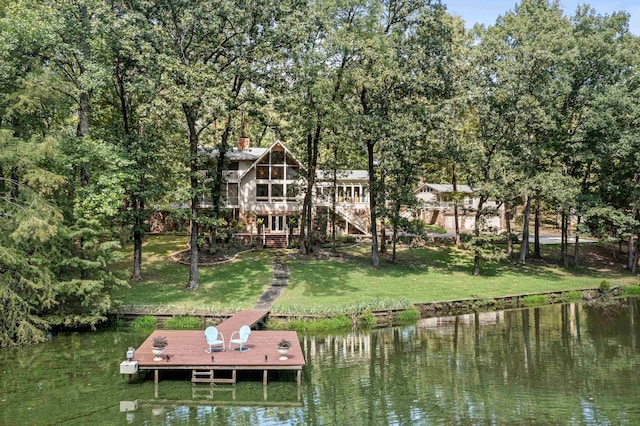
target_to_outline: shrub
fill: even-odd
[[[424,229],[428,232],[440,234],[445,234],[447,233],[446,229],[439,227],[435,225],[425,225]]]
[[[353,244],[356,242],[356,238],[354,236],[346,235],[339,235],[337,236],[336,237],[336,242],[343,244]]]
[[[370,312],[372,311],[366,311],[358,315],[357,320],[357,326],[360,328],[368,329],[372,328],[376,325],[377,321],[376,317]]]
[[[398,323],[412,323],[416,321],[420,318],[420,312],[416,307],[401,311],[396,314],[395,319]]]
[[[186,316],[177,316],[166,320],[164,324],[164,328],[168,329],[181,330],[196,330],[202,328],[202,320],[196,317]]]
[[[157,325],[157,321],[156,317],[151,315],[146,316],[138,317],[133,320],[130,325],[132,329],[142,331],[153,330]]]
[[[566,301],[578,301],[582,299],[583,295],[581,291],[570,291],[565,293],[563,299]]]
[[[605,280],[601,281],[601,282],[599,287],[600,291],[605,292],[609,291],[611,288],[611,283]]]
[[[523,306],[534,306],[548,304],[549,302],[547,295],[530,295],[523,297],[522,302]]]

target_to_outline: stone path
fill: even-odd
[[[285,260],[285,253],[281,251],[278,251],[272,261],[272,279],[269,287],[261,296],[258,302],[255,306],[256,309],[270,309],[273,304],[283,292],[285,287],[288,285],[289,273],[289,268]]]

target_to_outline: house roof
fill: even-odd
[[[425,187],[428,187],[439,193],[443,193],[454,192],[453,185],[451,184],[437,184],[425,183],[418,188],[418,191]],[[466,193],[474,193],[473,189],[468,185],[457,185],[457,192]]]
[[[239,150],[234,147],[226,152],[227,159],[238,161],[254,161],[261,157],[269,148],[262,148],[256,147],[250,148],[246,150]],[[220,151],[217,149],[206,147],[199,147],[201,154],[207,154],[213,157],[218,157]]]
[[[243,160],[254,161],[263,156],[267,152],[269,148],[260,148],[256,147],[254,148],[250,148],[246,150],[239,150],[235,148],[227,153],[228,157],[232,160]]]
[[[338,170],[337,173],[337,178],[340,180],[359,180],[368,181],[369,176],[368,171],[364,170]],[[325,180],[332,179],[333,175],[333,170],[317,170],[317,179],[321,180]]]

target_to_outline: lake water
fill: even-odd
[[[138,346],[147,335],[121,332],[75,333],[56,336],[51,342],[33,347],[0,350],[0,425],[108,425],[131,424],[151,425],[270,424],[350,425],[547,424],[640,424],[640,337],[638,300],[631,298],[602,308],[573,304],[422,320],[415,325],[370,331],[324,336],[300,336],[307,363],[301,386],[297,386],[293,372],[270,377],[270,383],[263,388],[260,373],[254,377],[240,375],[238,385],[191,385],[188,375],[162,376],[158,386],[150,378],[131,384],[119,374],[119,363],[124,359],[127,346]]]

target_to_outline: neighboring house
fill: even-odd
[[[304,167],[282,142],[276,142],[267,148],[250,148],[248,138],[241,138],[238,147],[227,152],[230,167],[225,171],[226,207],[234,219],[245,225],[246,233],[250,235],[260,234],[271,246],[285,246],[290,234],[297,233],[297,226],[302,207],[302,193],[305,185],[303,176]],[[322,231],[329,233],[330,213],[335,205],[338,233],[369,235],[370,228],[368,172],[363,170],[336,171],[335,177],[331,171],[318,171],[314,194],[315,200],[314,227]],[[419,218],[450,230],[454,229],[452,205],[447,198],[452,192],[451,185],[423,184],[415,194],[422,202]],[[460,185],[457,190],[466,194],[461,214],[464,229],[473,229],[473,208],[478,205],[469,186]],[[210,199],[203,197],[199,206],[205,208],[210,206]],[[207,151],[204,147],[200,153],[213,156],[218,155],[216,150]],[[496,224],[500,225],[500,219],[496,218]],[[335,191],[335,200],[331,199]]]
[[[424,183],[419,186],[415,192],[416,196],[420,202],[418,217],[429,225],[435,225],[450,231],[455,230],[454,198],[455,193],[451,184],[436,184]],[[475,196],[471,187],[467,185],[457,185],[459,226],[461,231],[470,231],[474,229],[476,212],[479,205],[479,197]],[[496,215],[485,215],[486,226],[499,230],[504,229],[504,208],[493,201],[487,201],[483,207],[496,209]]]

